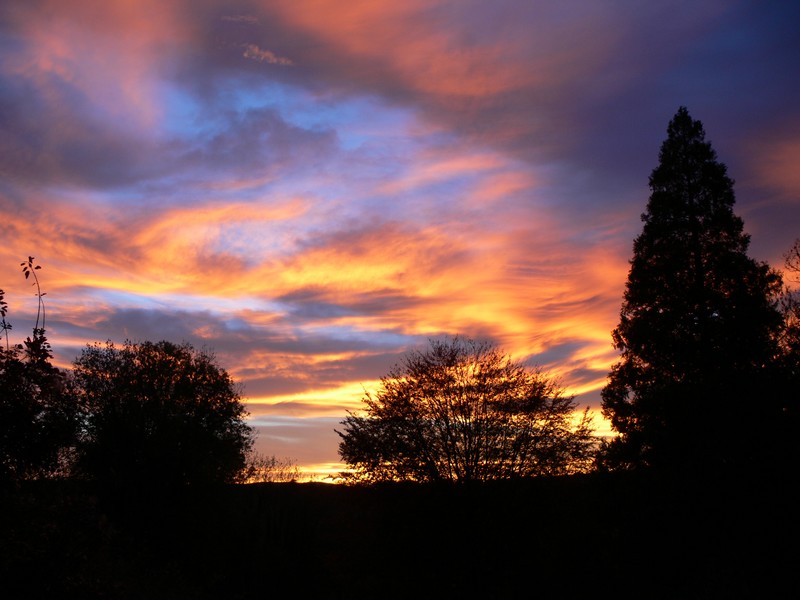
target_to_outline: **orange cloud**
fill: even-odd
[[[353,70],[360,71],[358,76],[369,79],[390,78],[402,82],[419,93],[429,95],[468,112],[482,108],[483,99],[513,94],[527,89],[546,88],[567,83],[582,73],[591,73],[602,64],[615,46],[622,23],[610,8],[583,6],[580,18],[564,19],[559,6],[511,4],[500,11],[488,8],[469,11],[454,3],[414,0],[400,3],[383,1],[357,0],[344,4],[335,0],[310,0],[269,6],[292,26],[311,34],[350,58]],[[560,44],[563,39],[580,39],[580,43]],[[486,35],[485,27],[501,34]]]
[[[800,171],[797,167],[800,162],[800,136],[785,138],[769,144],[762,142],[760,151],[756,153],[758,173],[765,186],[780,190],[781,198],[792,199],[800,198]]]
[[[394,75],[414,84],[420,91],[440,95],[463,97],[475,97],[502,92],[519,87],[519,73],[514,65],[500,60],[499,50],[491,43],[465,45],[460,37],[463,33],[456,22],[446,29],[441,27],[436,16],[437,6],[428,2],[412,1],[402,3],[361,1],[343,3],[330,0],[282,4],[278,8],[283,17],[294,26],[302,28],[327,41],[355,58],[377,59]]]
[[[426,152],[415,158],[415,163],[411,165],[408,172],[405,176],[388,182],[378,189],[383,194],[393,194],[413,189],[417,189],[431,184],[455,179],[460,176],[472,176],[496,170],[504,166],[504,163],[498,155],[486,153],[476,153],[460,155],[453,155],[451,148],[447,154]]]

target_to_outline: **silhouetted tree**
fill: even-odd
[[[785,256],[786,279],[791,282],[786,285],[782,299],[782,308],[784,316],[785,326],[783,344],[783,348],[788,358],[793,362],[796,368],[800,355],[800,291],[791,284],[800,285],[800,239],[797,239]]]
[[[614,346],[622,352],[620,361],[612,367],[607,385],[602,392],[603,410],[620,436],[613,441],[605,458],[610,465],[623,466],[732,462],[761,451],[783,409],[772,383],[782,318],[776,304],[782,278],[766,264],[756,262],[747,255],[749,236],[743,232],[743,221],[733,213],[734,197],[733,183],[705,136],[704,128],[682,106],[669,124],[668,136],[660,148],[659,163],[650,176],[651,195],[643,217],[644,229],[634,242],[633,255],[618,325],[612,334]]]
[[[8,333],[13,328],[6,318],[8,309],[3,290],[0,290],[0,320],[5,339],[5,347],[0,348],[0,480],[13,481],[47,476],[63,472],[69,448],[73,445],[77,424],[77,414],[68,374],[50,363],[52,355],[45,333],[43,296],[36,273],[41,267],[34,264],[34,258],[30,257],[21,264],[26,279],[33,275],[38,301],[38,312],[32,335],[21,344],[10,345]]]
[[[106,484],[126,486],[135,485],[172,485],[235,481],[243,475],[247,454],[253,444],[253,432],[244,419],[246,412],[237,388],[226,371],[217,365],[212,355],[195,350],[191,345],[162,342],[127,343],[119,349],[112,344],[87,346],[74,364],[74,376],[84,412],[85,426],[78,448],[78,471],[84,475]]]
[[[0,479],[15,480],[35,478],[57,474],[66,466],[63,462],[74,440],[77,425],[75,404],[70,389],[68,374],[55,367],[47,361],[30,362],[16,347],[10,350],[0,349]]]
[[[800,285],[800,239],[797,239],[785,256],[785,271],[787,284],[780,302],[784,320],[784,327],[781,345],[782,381],[785,388],[778,393],[784,400],[785,429],[781,434],[788,440],[795,440],[800,432],[800,370],[800,290],[795,286]],[[790,441],[785,456],[787,462],[797,461],[800,457],[800,447]]]
[[[456,337],[442,341],[432,341],[427,351],[413,351],[383,379],[377,394],[364,396],[365,414],[350,414],[343,422],[339,452],[342,458],[354,471],[353,478],[364,481],[399,480],[424,481],[472,481],[579,472],[587,469],[591,461],[594,444],[587,410],[576,415],[573,398],[565,395],[557,383],[537,370],[529,369],[512,360],[492,345]]]

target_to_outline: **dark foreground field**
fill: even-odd
[[[786,477],[759,475],[678,480],[641,474],[599,475],[464,487],[397,485],[363,488],[310,484],[267,484],[184,491],[167,495],[144,492],[114,496],[98,495],[89,487],[61,482],[43,482],[0,493],[0,598],[252,598],[285,597],[353,598],[452,597],[574,597],[585,594],[631,598],[717,598],[798,597],[798,503]]]

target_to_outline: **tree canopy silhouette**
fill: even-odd
[[[243,472],[247,455],[253,444],[253,432],[244,420],[246,413],[238,389],[226,371],[217,365],[212,355],[195,349],[189,344],[178,345],[167,341],[135,343],[129,341],[119,348],[112,344],[87,346],[74,364],[74,374],[78,395],[85,414],[83,435],[78,445],[77,469],[80,473],[106,484],[117,485],[169,485],[235,481]]]
[[[575,403],[554,380],[511,359],[491,344],[456,337],[444,340],[431,340],[428,350],[411,352],[382,379],[379,391],[364,396],[365,414],[350,414],[343,422],[339,452],[342,458],[354,471],[353,478],[363,481],[403,480],[418,481],[457,481],[462,482],[578,472],[589,468],[593,454],[594,445],[588,411],[574,415]]]
[[[784,331],[781,339],[782,381],[785,386],[784,390],[778,392],[784,399],[783,413],[785,418],[784,429],[780,434],[789,441],[789,447],[785,453],[787,462],[800,460],[800,448],[793,442],[800,431],[800,396],[797,392],[800,382],[800,290],[796,287],[800,282],[800,238],[797,238],[785,256],[785,275],[787,282],[781,301],[781,306],[784,319]]]
[[[682,106],[669,124],[667,138],[660,148],[659,163],[649,178],[651,192],[641,233],[634,241],[633,254],[618,325],[612,333],[614,346],[622,352],[620,361],[613,366],[602,394],[603,411],[620,436],[612,442],[605,460],[616,466],[686,464],[710,461],[718,464],[738,460],[767,442],[771,426],[780,418],[782,400],[772,392],[773,367],[782,320],[776,304],[782,281],[776,272],[748,256],[749,237],[743,230],[743,221],[732,211],[735,201],[733,182],[706,138],[703,126]]]

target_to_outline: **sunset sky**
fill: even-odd
[[[558,376],[581,405],[599,407],[599,392],[616,354],[611,345],[631,253],[668,122],[682,104],[705,125],[708,138],[736,181],[737,210],[752,237],[751,255],[778,268],[800,228],[800,2],[668,1],[202,0],[7,0],[0,5],[0,276],[16,338],[29,334],[35,318],[35,298],[18,265],[31,254],[38,262],[48,311],[47,331],[60,365],[68,366],[88,342],[168,339],[210,349],[243,388],[262,452],[294,458],[304,468],[321,474],[338,468],[336,425],[409,348],[422,348],[429,338],[455,333],[494,341],[511,355]]]

